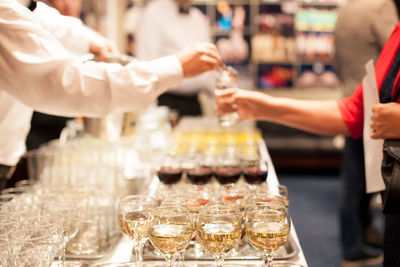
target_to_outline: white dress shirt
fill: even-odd
[[[197,8],[191,7],[188,14],[180,14],[178,4],[173,0],[151,0],[147,5],[141,17],[136,38],[137,43],[136,48],[136,55],[138,59],[145,60],[150,60],[177,52],[186,47],[198,42],[210,42],[209,22],[203,13]],[[205,89],[213,94],[215,87],[215,72],[207,72],[196,77],[186,79],[178,86],[168,91],[179,94],[190,95],[196,94],[201,89]]]
[[[111,64],[91,62],[83,63],[63,46],[54,34],[59,29],[66,29],[58,38],[70,39],[79,49],[79,44],[83,45],[83,49],[87,49],[87,36],[79,36],[81,24],[75,23],[65,24],[66,18],[53,14],[47,24],[43,26],[33,13],[15,0],[0,0],[0,156],[0,164],[14,165],[25,151],[25,139],[28,132],[32,108],[41,112],[65,116],[76,116],[101,117],[114,110],[122,110],[131,111],[140,110],[153,103],[159,95],[168,89],[179,84],[183,78],[181,65],[175,56],[169,56],[147,62],[133,62],[124,67],[118,64]],[[55,26],[49,31],[46,25]]]

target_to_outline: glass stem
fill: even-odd
[[[218,267],[222,267],[224,263],[224,256],[222,255],[216,255],[215,258],[216,266]]]
[[[266,254],[265,253],[262,257],[262,258],[264,265],[262,266],[266,267],[270,267],[272,262],[272,254],[270,253]]]
[[[176,255],[170,254],[165,254],[165,257],[167,264],[168,267],[173,267],[173,266],[175,262]]]
[[[142,258],[143,252],[143,245],[139,243],[138,243],[136,244],[135,244],[133,249],[135,254],[136,261],[137,263],[141,263],[143,260],[143,256]]]
[[[62,254],[61,255],[61,260],[60,262],[62,267],[66,266],[65,265],[66,249],[67,242],[63,242]]]

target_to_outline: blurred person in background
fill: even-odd
[[[398,20],[396,12],[396,7],[393,0],[347,0],[339,7],[337,20],[334,33],[336,50],[335,57],[335,69],[343,85],[343,97],[351,96],[365,75],[365,64],[372,58],[376,62],[383,47]],[[373,195],[366,192],[363,140],[346,137],[342,158],[342,164],[340,172],[341,189],[339,222],[341,233],[341,240],[343,264],[359,262],[361,264],[371,263],[376,264],[380,255],[379,251],[372,251],[367,245],[379,248],[383,247],[383,236],[380,231],[373,226],[373,214],[370,203]]]
[[[49,4],[60,12],[61,15],[74,17],[83,19],[82,6],[82,0],[48,0]]]
[[[198,43],[172,55],[145,62],[135,61],[125,66],[83,60],[70,50],[80,48],[104,58],[106,52],[110,52],[103,39],[95,35],[90,35],[75,18],[61,16],[58,12],[42,3],[28,0],[0,0],[0,71],[0,188],[4,188],[13,171],[13,169],[26,150],[25,142],[33,109],[46,113],[73,117],[77,116],[102,117],[114,111],[140,111],[155,102],[158,96],[170,88],[177,86],[185,78],[193,77],[214,69],[221,65],[220,58],[214,45],[209,43]],[[57,27],[65,29],[57,32]]]
[[[342,134],[357,139],[363,137],[364,117],[363,88],[361,83],[352,95],[339,101],[331,100],[314,101],[310,100],[299,100],[281,97],[273,97],[261,92],[239,89],[230,89],[216,91],[218,115],[237,111],[240,120],[263,120],[281,124],[319,134],[330,135]],[[400,89],[400,40],[400,22],[395,27],[380,54],[375,67],[375,73],[378,90],[384,86],[390,86],[394,96]],[[400,139],[400,104],[395,102],[375,104],[372,109],[370,137],[377,139]],[[384,253],[383,267],[400,267],[400,214],[385,214]]]
[[[31,123],[31,128],[26,140],[26,145],[28,150],[36,149],[41,145],[55,139],[59,138],[61,132],[66,125],[66,121],[73,119],[69,117],[55,116],[50,115],[38,112],[35,111],[32,116]],[[82,7],[82,0],[49,0],[47,3],[53,7],[62,15],[76,18],[76,22],[74,22],[87,31],[89,35],[95,35],[96,33],[88,27],[81,25],[83,21],[77,21],[83,18]],[[110,53],[118,53],[118,51],[115,44],[108,40],[104,40],[104,46],[110,48]],[[83,45],[81,51],[72,51],[70,52],[75,53],[79,56],[82,56],[88,53],[87,46]],[[34,10],[34,14],[39,14],[38,17],[47,17],[38,10],[42,8],[48,11],[49,10],[40,6]],[[64,32],[66,28],[56,28],[52,31],[55,36],[60,35],[59,31]],[[13,177],[14,179],[18,179],[17,177]],[[66,45],[67,50],[69,45]]]
[[[192,7],[189,0],[151,0],[145,8],[140,20],[138,27],[136,39],[136,55],[139,60],[150,60],[176,52],[187,46],[197,42],[210,42],[209,22],[203,13],[197,7]],[[202,110],[198,95],[201,92],[206,92],[209,100],[213,95],[213,91],[215,87],[215,77],[213,72],[209,72],[194,78],[186,79],[178,86],[161,95],[158,99],[158,104],[166,106],[178,111],[181,116],[189,115],[194,116],[202,114]]]

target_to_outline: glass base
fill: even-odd
[[[237,112],[234,112],[230,113],[218,116],[218,120],[221,126],[225,127],[229,127],[237,123],[238,121],[238,117],[239,117]]]

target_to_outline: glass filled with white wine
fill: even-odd
[[[185,250],[191,240],[194,229],[193,224],[193,219],[189,210],[184,207],[176,205],[165,205],[153,210],[154,219],[151,224],[149,232],[149,238],[154,248],[161,252],[164,256],[168,267],[172,267],[179,253]]]
[[[271,265],[274,253],[281,247],[285,245],[289,237],[291,224],[288,210],[283,203],[272,202],[258,203],[248,208],[246,212],[245,229],[247,238],[249,242],[254,248],[262,253],[263,266],[269,267]]]
[[[121,233],[123,234],[133,241],[134,245],[134,249],[136,260],[138,263],[142,262],[143,247],[148,239],[149,233],[149,229],[154,218],[152,212],[152,210],[158,206],[158,202],[154,199],[148,196],[140,195],[130,195],[122,198],[119,203],[118,208],[118,223]]]
[[[225,255],[239,244],[242,232],[242,225],[240,216],[240,212],[237,206],[229,204],[210,204],[212,205],[207,205],[202,208],[196,220],[196,231],[198,240],[202,247],[214,256],[217,266],[219,267],[223,266]]]

